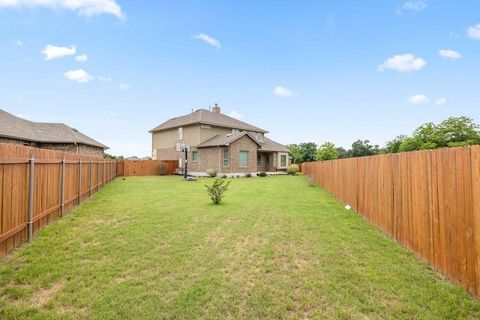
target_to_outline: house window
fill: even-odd
[[[229,152],[228,148],[225,148],[223,152],[223,165],[224,167],[228,167],[229,165]]]
[[[192,162],[197,162],[198,160],[198,151],[192,151]]]
[[[232,129],[232,134],[239,133],[242,131],[239,129]]]
[[[239,164],[240,167],[248,167],[248,160],[249,152],[247,151],[240,151]]]
[[[286,167],[287,165],[287,156],[285,155],[281,155],[280,157],[281,167]]]
[[[179,127],[178,130],[178,140],[183,140],[183,127]]]
[[[261,166],[262,162],[261,157],[261,155],[257,155],[257,166]]]

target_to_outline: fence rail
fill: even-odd
[[[313,177],[317,183],[341,201],[348,204],[389,235],[416,253],[450,278],[460,283],[471,293],[480,298],[480,146],[459,148],[443,149],[320,162],[304,163],[301,170],[306,174]]]
[[[0,257],[11,251],[16,247],[29,240],[45,226],[68,212],[85,200],[89,198],[103,186],[118,176],[172,174],[176,167],[176,161],[171,162],[159,161],[119,161],[85,156],[67,152],[34,148],[18,145],[0,143]]]

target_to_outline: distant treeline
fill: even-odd
[[[291,151],[294,163],[300,163],[321,160],[331,160],[339,158],[346,158],[367,156],[383,154],[451,147],[480,144],[480,126],[474,122],[471,118],[463,116],[461,117],[451,117],[444,121],[438,124],[432,123],[426,123],[417,128],[411,136],[401,135],[388,142],[383,148],[378,145],[372,145],[369,140],[358,140],[353,143],[350,149],[345,149],[341,147],[337,147],[334,143],[326,142],[319,146],[315,143],[309,142],[288,145],[289,150]]]

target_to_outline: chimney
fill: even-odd
[[[212,112],[216,113],[220,113],[220,108],[216,102],[213,108],[212,106]]]

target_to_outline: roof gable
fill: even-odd
[[[8,138],[41,143],[76,143],[107,149],[108,147],[103,144],[62,123],[43,123],[26,120],[15,116],[1,109],[0,110],[0,136]]]
[[[217,135],[205,141],[197,146],[197,148],[210,147],[227,146],[236,141],[244,136],[247,136],[252,140],[261,148],[262,144],[253,137],[249,133],[244,131],[244,132],[235,133],[226,135]]]
[[[262,129],[226,115],[218,112],[214,112],[204,109],[198,109],[196,111],[186,115],[169,119],[158,126],[149,131],[152,133],[155,132],[179,127],[194,124],[207,124],[215,126],[237,129],[265,133],[269,132],[263,129]]]

